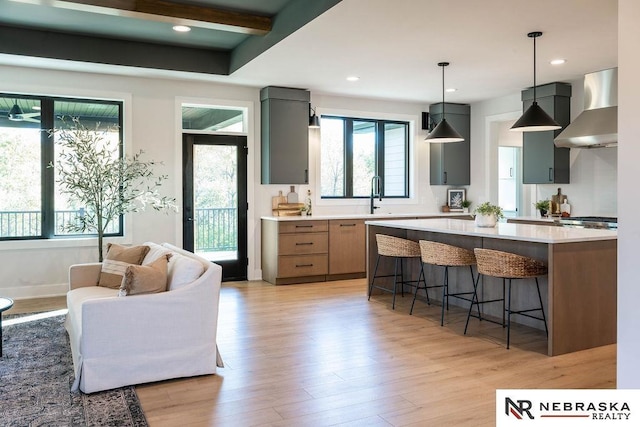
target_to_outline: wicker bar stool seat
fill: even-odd
[[[393,293],[392,308],[395,309],[395,301],[398,284],[400,286],[401,294],[404,295],[404,285],[417,286],[418,280],[404,280],[403,259],[420,258],[420,248],[417,242],[393,236],[380,234],[376,234],[377,251],[378,253],[374,272],[369,286],[368,299],[370,299],[373,288]],[[377,273],[381,257],[395,258],[394,275],[377,275]],[[375,280],[380,278],[393,276],[395,278],[391,289],[386,287],[375,285]],[[401,279],[398,281],[398,274]]]
[[[482,301],[478,301],[476,281],[474,297],[468,313],[464,334],[466,334],[470,317],[477,317],[482,320],[480,313],[480,304],[498,301],[503,301],[503,315],[502,326],[507,328],[507,350],[510,345],[510,335],[511,315],[516,314],[543,321],[548,336],[548,331],[544,309],[538,281],[538,277],[548,274],[548,268],[544,263],[529,257],[496,250],[476,248],[474,250],[477,262],[478,273],[485,276],[502,278],[503,295],[502,299]],[[535,279],[539,303],[539,307],[521,310],[511,310],[511,299],[512,279],[530,279]],[[472,315],[472,309],[475,304],[478,309],[478,316]],[[506,304],[505,306],[505,281],[508,281]],[[529,313],[539,311],[542,316],[537,316]],[[505,323],[505,312],[506,314],[506,326]]]
[[[473,251],[448,244],[424,240],[420,240],[419,243],[421,254],[421,271],[420,276],[423,280],[424,286],[417,285],[410,313],[412,314],[413,309],[417,295],[418,289],[424,289],[427,296],[427,303],[429,304],[428,288],[437,287],[443,287],[442,300],[441,327],[444,323],[444,317],[445,307],[448,311],[449,305],[449,297],[461,299],[471,302],[475,293],[475,287],[476,281],[473,271],[473,266],[476,265],[476,259]],[[464,292],[449,293],[449,267],[464,267],[468,266],[470,270],[473,290]],[[442,285],[427,286],[424,271],[424,264],[429,264],[444,267],[444,277]]]

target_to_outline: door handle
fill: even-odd
[[[446,185],[447,181],[447,173],[445,170],[444,175],[444,182]]]
[[[550,167],[549,170],[549,181],[552,182],[553,182],[553,168]]]
[[[509,171],[509,176],[512,177],[513,177],[513,168],[510,168]]]

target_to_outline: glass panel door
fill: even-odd
[[[247,276],[246,229],[247,206],[246,201],[246,136],[192,135],[184,134],[185,165],[184,188],[184,248],[223,266],[223,280],[244,280]]]

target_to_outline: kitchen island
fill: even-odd
[[[375,235],[379,233],[415,240],[430,240],[471,249],[478,247],[500,250],[528,256],[545,262],[548,266],[548,276],[541,278],[540,283],[549,330],[547,355],[553,356],[608,344],[616,343],[617,253],[617,231],[586,229],[500,222],[495,228],[479,228],[471,221],[456,219],[419,219],[386,221],[377,220],[367,221],[367,277],[369,281],[377,255]],[[484,278],[479,297],[483,299],[491,299],[502,294],[501,279]],[[515,286],[514,305],[537,300],[534,286]],[[469,286],[470,278],[461,271],[460,279],[452,270],[449,283]],[[501,304],[485,304],[484,314],[501,318]],[[513,321],[544,329],[541,322],[514,315]],[[440,284],[442,279],[440,269],[428,269],[427,280]],[[416,262],[404,271],[415,277],[420,266]],[[380,274],[391,274],[392,263],[380,264],[388,270]]]

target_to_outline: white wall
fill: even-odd
[[[619,88],[625,88],[619,91],[619,142],[618,193],[629,197],[621,197],[619,204],[618,269],[618,317],[617,376],[617,388],[640,389],[640,316],[636,305],[640,299],[640,281],[638,273],[638,247],[640,240],[640,223],[637,218],[637,214],[640,210],[640,202],[637,197],[638,192],[640,148],[638,137],[640,133],[640,122],[638,118],[638,101],[640,97],[640,86],[637,79],[640,74],[640,58],[637,54],[637,48],[640,44],[640,28],[636,20],[640,15],[640,3],[636,0],[619,0],[618,7],[619,25],[618,32]]]

